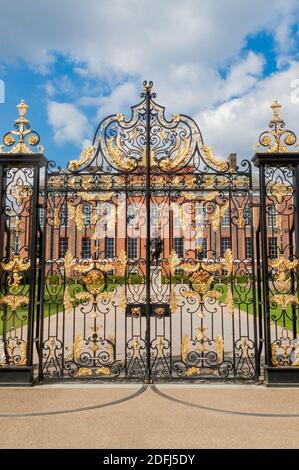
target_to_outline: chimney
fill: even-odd
[[[237,154],[235,153],[230,153],[228,159],[229,165],[231,169],[236,170],[237,170]]]

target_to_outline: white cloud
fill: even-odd
[[[134,83],[128,82],[116,87],[111,94],[106,96],[92,97],[85,96],[78,100],[78,104],[82,106],[96,106],[99,108],[98,115],[98,120],[104,116],[122,111],[125,111],[130,118],[130,106],[135,103],[138,95],[138,90]]]
[[[9,0],[1,0],[0,32],[0,56],[6,61],[12,61],[21,58],[38,67],[45,67],[51,62],[53,53],[62,53],[81,64],[86,64],[88,72],[105,75],[113,82],[123,74],[145,74],[147,79],[154,70],[168,71],[170,66],[179,68],[184,65],[201,64],[203,68],[224,65],[238,55],[244,44],[246,36],[270,28],[282,50],[286,51],[290,44],[290,24],[295,24],[299,14],[297,0],[265,0],[261,2],[257,0],[212,0],[163,0],[152,0],[149,7],[148,0],[70,0],[45,2]],[[20,17],[26,18],[26,27],[22,31],[22,42],[15,33],[15,10]]]
[[[285,71],[278,72],[267,78],[259,81],[255,88],[241,98],[233,99],[215,107],[212,107],[201,112],[196,115],[196,120],[202,131],[205,142],[216,150],[218,155],[226,156],[231,152],[236,152],[243,158],[251,158],[254,152],[252,146],[258,142],[258,138],[260,133],[268,128],[268,124],[272,116],[270,106],[274,99],[278,99],[282,105],[281,114],[285,120],[287,128],[295,131],[298,126],[298,121],[299,105],[292,97],[293,90],[292,85],[294,77],[299,77],[299,63],[293,63],[289,69]]]
[[[53,101],[48,102],[48,122],[53,127],[54,135],[54,140],[59,144],[70,142],[77,145],[82,145],[82,141],[88,137],[91,131],[88,121],[85,115],[72,104],[68,103],[61,103]]]
[[[145,79],[154,80],[159,102],[166,106],[168,116],[175,112],[196,115],[210,142],[225,151],[244,150],[254,136],[250,134],[252,128],[260,123],[259,119],[268,113],[262,109],[272,100],[274,90],[267,87],[267,83],[278,84],[284,91],[287,87],[283,79],[289,72],[278,73],[271,79],[262,80],[264,57],[253,52],[244,53],[247,37],[260,32],[271,32],[275,40],[276,59],[279,66],[289,67],[293,79],[299,77],[296,65],[290,65],[295,43],[291,28],[299,22],[298,0],[212,0],[137,0],[54,0],[48,2],[1,0],[0,33],[0,60],[4,63],[11,63],[21,59],[45,74],[53,62],[61,53],[66,59],[67,63],[82,80],[81,96],[76,95],[68,78],[47,80],[46,91],[51,99],[48,110],[49,123],[53,126],[56,142],[83,140],[90,129],[82,109],[86,106],[95,106],[97,119],[111,112],[129,112],[129,106],[138,101],[141,81]],[[16,10],[19,18],[26,18],[26,24],[22,31],[22,41],[15,32]],[[90,81],[106,84],[105,90],[99,88],[99,99],[89,88]],[[57,90],[68,95],[67,102],[72,97],[74,105],[58,103]],[[286,117],[292,116],[291,106],[285,106]],[[269,92],[269,100],[264,96],[262,90]],[[218,72],[226,69],[225,78]],[[243,134],[236,135],[236,129]]]
[[[265,61],[263,57],[252,52],[249,52],[246,58],[233,66],[229,73],[226,81],[225,81],[223,93],[222,95],[224,99],[229,98],[233,96],[238,96],[246,93],[249,89],[255,85],[263,70],[264,63]]]

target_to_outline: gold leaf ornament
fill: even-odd
[[[177,267],[180,263],[180,261],[175,250],[172,250],[170,254],[169,261],[169,265],[171,274],[174,275],[175,275],[175,271]]]
[[[169,303],[169,307],[172,314],[174,314],[176,312],[177,306],[177,298],[174,290],[172,290],[170,296]]]
[[[280,182],[276,182],[278,183],[274,183],[270,188],[270,191],[272,194],[276,199],[278,203],[279,204],[283,203],[284,197],[291,196],[293,192],[292,188],[289,186]]]
[[[71,171],[76,171],[82,166],[86,164],[90,163],[95,151],[95,147],[92,145],[88,147],[84,149],[83,148],[80,158],[77,160],[71,160],[68,165],[68,169]]]
[[[213,214],[212,214],[210,219],[212,228],[213,231],[217,231],[220,225],[221,221],[221,220],[224,216],[229,206],[229,201],[228,201],[223,205],[221,206],[217,205],[217,206]]]
[[[64,258],[63,257],[64,265],[65,274],[67,277],[71,277],[72,272],[72,268],[76,263],[75,259],[72,254],[70,250],[67,250],[67,251]]]
[[[126,268],[128,260],[126,253],[124,250],[121,250],[118,258],[117,262],[120,267],[120,271],[119,272],[120,276],[124,276],[126,271]]]
[[[233,259],[232,249],[226,249],[224,256],[224,262],[223,260],[224,267],[227,272],[227,276],[229,276],[232,274],[233,266],[234,257]]]
[[[189,351],[189,347],[190,339],[187,335],[184,335],[183,340],[182,338],[181,351],[182,360],[185,364],[186,363],[187,357]]]
[[[187,161],[190,156],[190,150],[191,140],[188,136],[181,139],[177,138],[177,142],[174,148],[171,153],[172,157],[174,154],[174,158],[166,158],[161,161],[160,165],[163,170],[169,170],[174,169],[182,165]],[[182,140],[182,145],[180,144]]]
[[[68,286],[67,288],[66,286],[64,294],[64,298],[63,302],[65,311],[68,312],[72,310],[73,308],[73,300],[70,294]]]
[[[19,307],[24,306],[29,304],[29,297],[27,294],[26,296],[22,295],[16,295],[8,294],[0,299],[0,304],[5,304],[9,306],[13,311],[16,311]]]
[[[223,362],[224,356],[224,341],[221,335],[217,335],[215,339],[215,346],[218,362]]]
[[[229,166],[228,162],[221,160],[216,158],[212,149],[212,148],[205,145],[201,146],[201,150],[209,164],[210,164],[218,170],[223,171],[228,170]]]

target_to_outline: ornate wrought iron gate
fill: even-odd
[[[0,155],[0,191],[1,195],[0,266],[0,380],[26,373],[28,382],[32,380],[33,364],[39,364],[39,380],[63,378],[157,380],[176,379],[240,379],[253,380],[259,378],[262,329],[262,293],[259,287],[256,292],[254,253],[257,247],[258,277],[261,281],[259,242],[254,235],[253,210],[260,197],[253,193],[251,164],[244,160],[238,168],[234,159],[220,160],[204,142],[197,124],[188,116],[176,114],[167,120],[164,108],[157,104],[151,82],[145,82],[141,102],[134,106],[129,120],[120,114],[108,116],[98,125],[92,145],[63,170],[45,159],[41,149],[33,156],[32,149],[39,144],[39,136],[32,131],[25,115],[27,107],[23,101],[19,106],[20,116],[16,121],[15,130],[4,136],[4,143],[9,149]],[[258,326],[256,307],[258,301]]]
[[[204,144],[200,130],[192,119],[184,115],[173,115],[169,121],[164,114],[164,108],[156,104],[151,82],[145,82],[141,103],[133,106],[130,120],[119,114],[106,117],[98,127],[92,146],[83,151],[80,160],[69,162],[67,170],[56,168],[53,162],[48,163],[44,190],[41,196],[44,208],[40,214],[44,244],[41,291],[43,315],[40,349],[40,376],[46,378],[78,377],[97,378],[127,378],[153,380],[172,378],[224,378],[255,379],[259,373],[256,324],[252,210],[252,180],[250,163],[244,160],[239,170],[227,161],[217,159],[210,148]]]

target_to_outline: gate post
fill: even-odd
[[[260,200],[261,251],[263,304],[265,371],[265,383],[270,386],[281,385],[294,385],[299,383],[299,341],[297,337],[299,294],[298,276],[299,272],[299,153],[295,149],[296,137],[293,132],[285,128],[285,124],[279,113],[281,105],[275,100],[271,106],[273,112],[273,116],[269,124],[269,130],[263,131],[259,138],[259,143],[256,147],[259,151],[255,154],[252,161],[259,170]]]
[[[28,107],[22,99],[18,106],[19,116],[15,121],[14,129],[3,136],[4,145],[0,146],[0,385],[18,384],[23,385],[32,385],[34,378],[34,331],[34,324],[37,314],[36,303],[38,258],[37,260],[38,244],[38,206],[40,179],[47,160],[44,156],[42,147],[38,145],[40,141],[39,135],[30,129],[30,124],[25,115]]]

